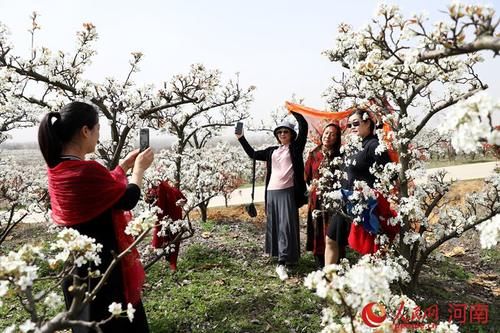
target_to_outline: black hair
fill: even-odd
[[[331,150],[333,152],[333,156],[338,156],[340,155],[341,139],[341,130],[339,125],[335,123],[329,123],[324,127],[323,132],[323,134],[327,127],[333,127],[336,129],[336,133],[335,142]]]
[[[368,111],[368,110],[360,108],[356,110],[354,114],[358,115],[362,121],[369,121],[370,123],[370,133],[372,133],[373,135],[376,125],[375,121],[372,119]],[[365,117],[366,114],[366,120],[364,119]]]
[[[40,124],[38,132],[38,141],[41,152],[48,166],[53,167],[58,164],[63,147],[69,142],[79,130],[85,126],[92,130],[98,122],[98,113],[95,107],[89,104],[82,102],[72,102],[67,104],[58,112],[50,112],[44,116]]]

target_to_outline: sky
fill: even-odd
[[[137,83],[153,83],[159,85],[177,73],[188,73],[190,64],[202,63],[209,68],[222,70],[224,79],[232,78],[237,72],[242,86],[256,85],[254,99],[249,112],[257,119],[263,119],[271,111],[281,106],[294,95],[304,99],[304,104],[320,109],[326,108],[325,99],[321,96],[331,83],[331,77],[340,72],[338,65],[332,63],[321,53],[333,46],[337,26],[343,21],[357,28],[368,22],[375,12],[378,1],[361,0],[349,1],[317,0],[311,1],[287,0],[260,0],[246,1],[224,0],[156,0],[152,1],[80,0],[0,0],[0,21],[10,29],[16,55],[28,56],[31,41],[27,30],[30,25],[30,15],[34,10],[40,15],[38,21],[43,30],[37,32],[36,43],[56,50],[73,51],[76,39],[75,34],[85,21],[95,24],[99,37],[96,46],[98,53],[87,73],[87,78],[101,82],[106,77],[126,78],[131,52],[140,51],[145,55],[140,66],[141,70],[134,78]],[[439,11],[445,10],[450,1],[434,0],[386,2],[398,4],[405,15],[425,11],[431,15],[431,22],[444,17]],[[487,61],[479,67],[480,76],[490,85],[489,94],[500,97],[500,84],[497,79],[500,68],[500,62],[485,53]],[[20,130],[12,133],[18,141],[36,141],[34,130]],[[480,2],[491,5],[498,10],[500,0]]]

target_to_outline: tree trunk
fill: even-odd
[[[408,181],[406,173],[409,167],[409,163],[408,146],[404,145],[401,149],[401,159],[400,157],[401,168],[399,176],[400,188],[400,198],[409,198]],[[399,246],[401,255],[406,259],[409,260],[411,255],[411,251],[410,246],[404,243],[403,241],[405,233],[410,230],[410,222],[406,216],[403,220],[403,224],[400,231],[400,242]],[[413,265],[410,263],[410,267]],[[411,272],[411,270],[408,271]]]
[[[181,176],[181,172],[182,160],[180,155],[179,152],[175,159],[175,164],[176,168],[175,175],[175,187],[179,188],[180,189]]]
[[[204,202],[203,202],[198,205],[198,206],[200,210],[201,216],[202,221],[205,222],[207,221],[207,218],[208,204]]]

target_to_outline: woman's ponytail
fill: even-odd
[[[61,116],[59,112],[50,112],[44,116],[40,124],[38,132],[38,140],[40,149],[43,156],[46,162],[49,167],[54,167],[57,163],[62,150],[62,144],[59,133],[61,128]]]

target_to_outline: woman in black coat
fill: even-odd
[[[358,135],[362,140],[362,146],[361,150],[347,158],[352,163],[346,163],[347,181],[346,188],[352,190],[355,181],[365,181],[369,187],[373,187],[375,182],[376,178],[369,170],[375,163],[378,165],[384,165],[390,161],[387,151],[378,154],[374,153],[379,144],[378,138],[374,133],[376,124],[367,111],[363,109],[359,109],[349,117],[348,127],[349,135]],[[338,263],[340,259],[345,257],[345,249],[348,243],[348,239],[350,230],[350,221],[336,213],[332,218],[327,232],[325,254],[325,265]]]

